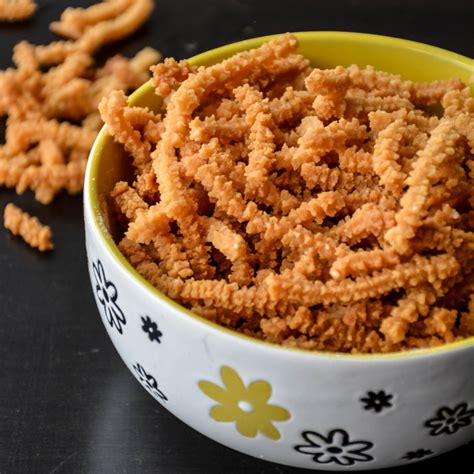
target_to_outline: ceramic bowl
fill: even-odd
[[[119,251],[113,240],[114,227],[108,213],[106,197],[115,182],[129,175],[128,162],[119,146],[102,129],[92,150],[85,179],[84,202],[88,264],[93,291],[102,320],[113,343],[127,366],[142,385],[160,404],[197,431],[229,447],[258,458],[296,467],[332,470],[365,470],[405,464],[445,452],[474,439],[474,338],[433,349],[381,355],[350,355],[310,352],[279,347],[237,334],[193,314],[155,289],[137,273]],[[334,32],[308,32],[297,34],[301,51],[316,65],[323,68],[355,63],[362,67],[368,64],[413,80],[432,80],[458,76],[466,81],[473,70],[473,62],[467,58],[433,47],[403,40],[371,35]],[[207,52],[190,59],[193,64],[209,65],[242,50],[256,47],[269,37],[243,41]],[[158,108],[160,104],[150,85],[146,84],[130,97],[130,103]]]

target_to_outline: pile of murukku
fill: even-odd
[[[289,33],[249,51],[242,52],[208,68],[168,59],[152,68],[156,94],[162,97],[165,105],[160,116],[145,108],[128,106],[124,93],[117,90],[101,101],[99,108],[109,132],[128,151],[135,178],[115,183],[109,199],[123,236],[117,245],[136,270],[158,289],[197,314],[236,331],[277,344],[311,350],[350,352],[385,352],[436,346],[474,335],[474,193],[474,101],[464,83],[457,79],[427,83],[403,82],[398,75],[354,66],[323,70],[312,68],[306,58],[296,53],[297,40]],[[437,105],[441,111],[439,116],[427,111]]]
[[[96,64],[93,55],[105,44],[127,37],[141,26],[149,16],[153,7],[153,0],[109,0],[84,8],[69,8],[64,11],[59,21],[51,23],[51,30],[70,39],[38,46],[22,41],[15,46],[13,56],[15,67],[0,71],[0,117],[7,117],[5,139],[5,144],[0,147],[0,186],[14,188],[19,195],[30,189],[40,203],[49,204],[62,190],[74,195],[82,191],[84,176],[88,155],[102,122],[97,108],[100,100],[114,90],[132,91],[150,78],[149,67],[160,60],[160,54],[152,48],[145,48],[131,59],[118,55],[108,58],[101,67]]]

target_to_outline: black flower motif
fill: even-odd
[[[349,466],[359,462],[366,462],[375,459],[370,455],[365,452],[374,447],[373,443],[366,441],[350,441],[348,433],[341,429],[334,429],[326,436],[310,431],[306,431],[301,434],[308,444],[295,446],[295,449],[300,453],[312,455],[315,462],[322,464],[329,464],[333,463],[345,466]]]
[[[386,408],[390,408],[392,405],[390,401],[393,397],[393,395],[389,394],[382,390],[377,392],[372,391],[368,391],[365,397],[361,398],[360,401],[363,402],[365,410],[373,410],[378,414]]]
[[[405,454],[402,458],[403,459],[410,460],[414,460],[421,459],[427,456],[432,455],[434,454],[432,450],[419,449],[415,451],[410,451]]]
[[[143,323],[142,327],[143,331],[147,333],[150,340],[151,341],[156,341],[161,344],[161,338],[163,335],[161,331],[158,328],[157,324],[153,321],[151,319],[149,316],[144,316],[146,317],[141,317]]]
[[[97,263],[93,263],[93,272],[96,283],[96,287],[95,287],[98,299],[103,307],[107,321],[108,321],[111,327],[115,327],[120,334],[123,334],[122,326],[126,325],[126,319],[122,311],[116,302],[118,295],[117,290],[114,284],[106,279],[106,278],[103,266],[100,260],[97,260]]]
[[[469,409],[468,404],[464,402],[458,405],[452,409],[448,407],[442,407],[437,412],[436,417],[425,422],[426,427],[431,428],[430,435],[435,436],[442,434],[454,434],[460,429],[471,424],[474,416],[474,409]]]
[[[137,362],[133,367],[139,378],[142,384],[154,397],[158,397],[164,401],[167,401],[168,399],[162,391],[158,388],[158,384],[156,380],[152,375],[148,374],[144,368]]]

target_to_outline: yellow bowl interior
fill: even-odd
[[[378,69],[398,74],[404,79],[419,81],[429,81],[457,77],[467,83],[474,72],[474,60],[436,47],[401,39],[369,34],[338,32],[303,32],[295,34],[300,43],[299,52],[306,56],[316,68],[332,68],[338,65],[356,64],[361,67],[371,65]],[[129,180],[131,176],[130,160],[120,145],[116,144],[106,132],[102,129],[90,158],[89,189],[89,201],[93,211],[95,223],[99,228],[107,246],[121,263],[159,297],[166,300],[191,316],[226,332],[230,330],[207,321],[174,302],[153,287],[137,273],[117,248],[113,239],[116,231],[107,202],[107,197],[116,182],[120,180]],[[256,47],[277,35],[251,39],[228,45],[200,54],[189,59],[190,64],[209,66],[238,52]],[[160,111],[162,105],[159,97],[155,95],[152,83],[146,83],[129,97],[129,105],[146,106],[156,112]],[[431,349],[416,351],[417,354],[431,353],[474,344],[474,336],[465,340]],[[333,354],[337,357],[402,357],[416,353],[414,351],[382,355],[374,354],[356,356],[341,354]],[[231,331],[235,336],[251,339],[238,333]],[[471,85],[471,93],[474,93],[474,85]],[[298,348],[288,350],[301,352]],[[270,344],[252,339],[262,344]]]

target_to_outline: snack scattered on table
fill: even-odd
[[[5,228],[11,231],[14,235],[18,235],[33,248],[37,248],[43,252],[54,248],[52,241],[52,233],[50,227],[42,224],[36,217],[32,217],[26,212],[16,206],[12,202],[6,205],[4,212],[4,224]]]
[[[34,13],[36,11],[37,5],[33,0],[0,0],[0,22],[4,21],[8,22],[12,22],[25,20],[31,17]]]
[[[14,47],[13,60],[16,66],[0,72],[0,117],[7,116],[5,143],[0,149],[0,186],[15,188],[19,195],[29,189],[34,192],[37,200],[44,204],[50,203],[58,193],[64,190],[72,194],[82,192],[85,168],[89,151],[102,124],[97,108],[102,97],[117,89],[127,91],[134,90],[150,78],[149,67],[160,60],[160,54],[152,48],[146,47],[131,59],[118,55],[111,57],[100,68],[95,64],[93,54],[105,44],[124,38],[139,28],[148,17],[153,7],[152,0],[110,0],[85,8],[67,8],[58,22],[52,22],[51,30],[74,39],[54,42],[48,45],[36,46],[23,40]]]
[[[418,84],[388,73],[354,66],[325,70],[313,69],[302,55],[296,54],[297,40],[288,33],[253,50],[240,53],[214,66],[198,68],[169,58],[153,68],[156,93],[163,97],[166,109],[161,116],[141,107],[128,107],[124,92],[114,91],[100,102],[100,111],[110,133],[129,152],[136,177],[130,182],[117,182],[110,199],[125,234],[118,246],[138,272],[167,295],[203,317],[248,335],[283,345],[315,350],[350,352],[384,352],[434,346],[474,335],[474,193],[474,101],[465,85],[458,79]],[[442,111],[440,117],[426,111],[436,103]]]

